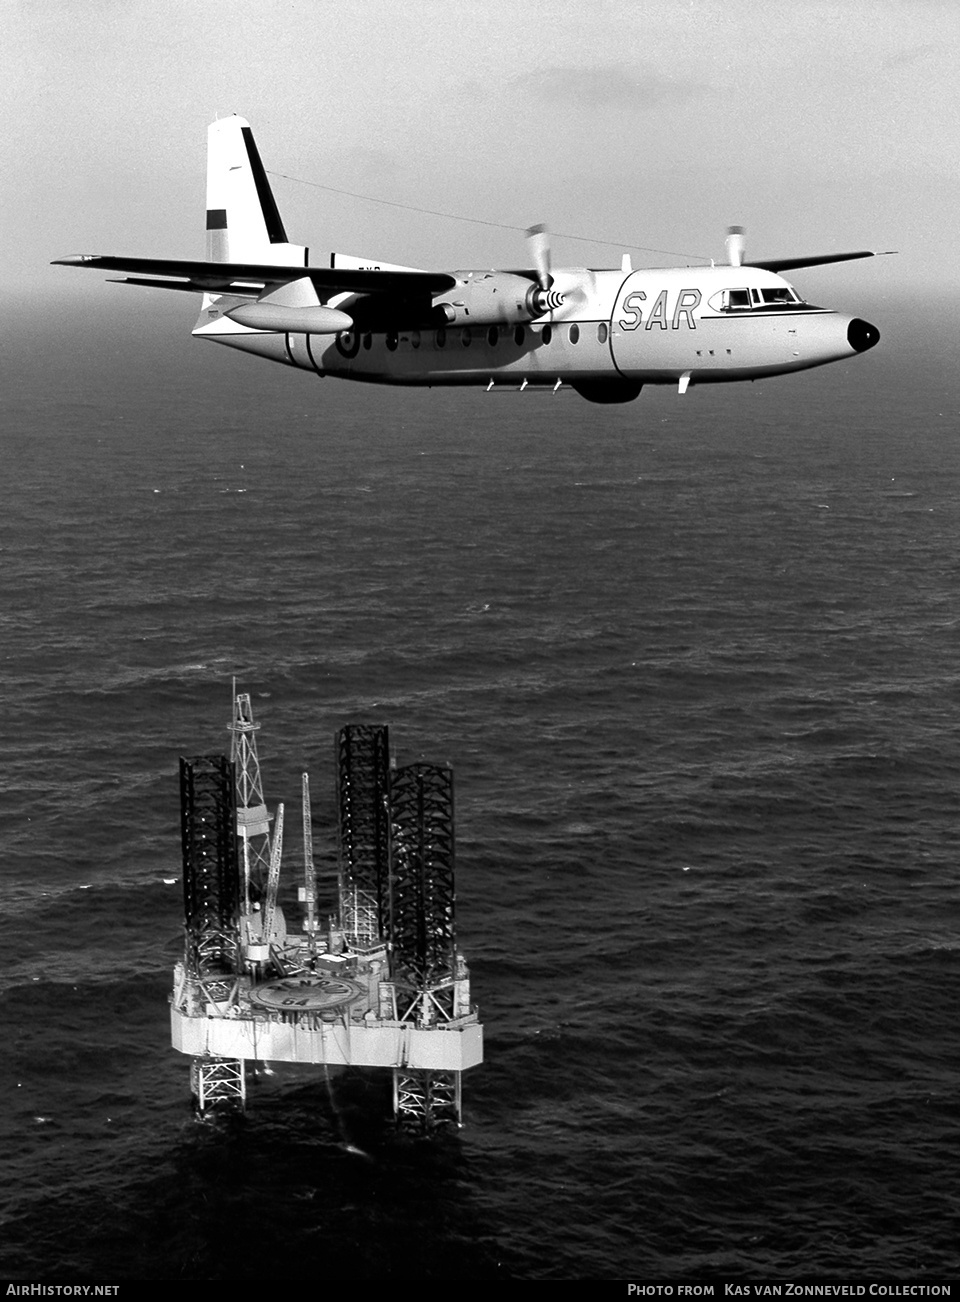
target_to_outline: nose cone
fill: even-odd
[[[876,345],[880,339],[879,331],[875,326],[859,318],[853,318],[848,325],[847,338],[850,346],[855,352],[860,353],[867,351]]]

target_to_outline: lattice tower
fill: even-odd
[[[338,876],[340,920],[344,931],[354,943],[368,943],[385,936],[388,923],[387,906],[387,878],[389,863],[389,741],[387,727],[348,724],[336,736],[338,829]]]
[[[229,978],[238,971],[239,945],[239,878],[236,829],[234,766],[223,755],[180,759],[181,822],[186,940],[185,960],[188,972],[199,978]]]
[[[457,969],[455,922],[453,773],[450,768],[418,763],[391,772],[390,797],[391,838],[390,843],[389,939],[392,945],[392,968],[398,987],[405,986],[412,997],[422,997],[416,1019],[429,1021],[454,1015],[453,990]]]
[[[441,1122],[450,1121],[460,1125],[462,1112],[461,1072],[413,1071],[406,1069],[394,1069],[394,1115],[400,1125],[422,1130],[429,1130]]]
[[[236,694],[234,705],[234,717],[228,728],[231,734],[231,758],[236,770],[237,802],[237,834],[240,840],[241,859],[243,875],[245,912],[249,912],[251,902],[259,900],[264,892],[269,874],[271,858],[270,822],[263,794],[256,738],[260,725],[254,722],[249,694]]]

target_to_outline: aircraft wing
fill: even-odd
[[[399,296],[436,295],[454,287],[457,283],[454,276],[441,272],[402,271],[282,266],[254,263],[230,263],[156,259],[117,256],[71,255],[54,261],[53,265],[79,266],[101,270],[139,273],[149,279],[129,279],[123,282],[151,287],[214,293],[258,294],[269,285],[279,285],[308,277],[321,295],[342,292],[366,294],[383,293]]]
[[[892,250],[879,253],[872,251],[858,251],[827,255],[819,255],[772,260],[754,261],[755,260],[744,261],[743,265],[767,270],[775,273],[802,268],[865,258],[875,256],[884,256]]]

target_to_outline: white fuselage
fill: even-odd
[[[551,386],[605,384],[690,384],[728,382],[793,372],[849,357],[873,345],[866,324],[843,314],[805,304],[781,276],[759,268],[722,266],[629,271],[572,269],[555,271],[552,288],[566,297],[561,308],[522,325],[456,325],[440,328],[345,333],[336,336],[252,330],[226,319],[222,313],[238,300],[212,300],[194,334],[322,375],[373,383],[415,385]],[[349,296],[340,296],[332,304],[350,312]],[[453,273],[465,279],[484,273]]]

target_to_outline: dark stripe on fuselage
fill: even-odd
[[[258,151],[251,129],[244,126],[241,131],[244,140],[262,211],[270,243],[288,243],[287,236]]]

